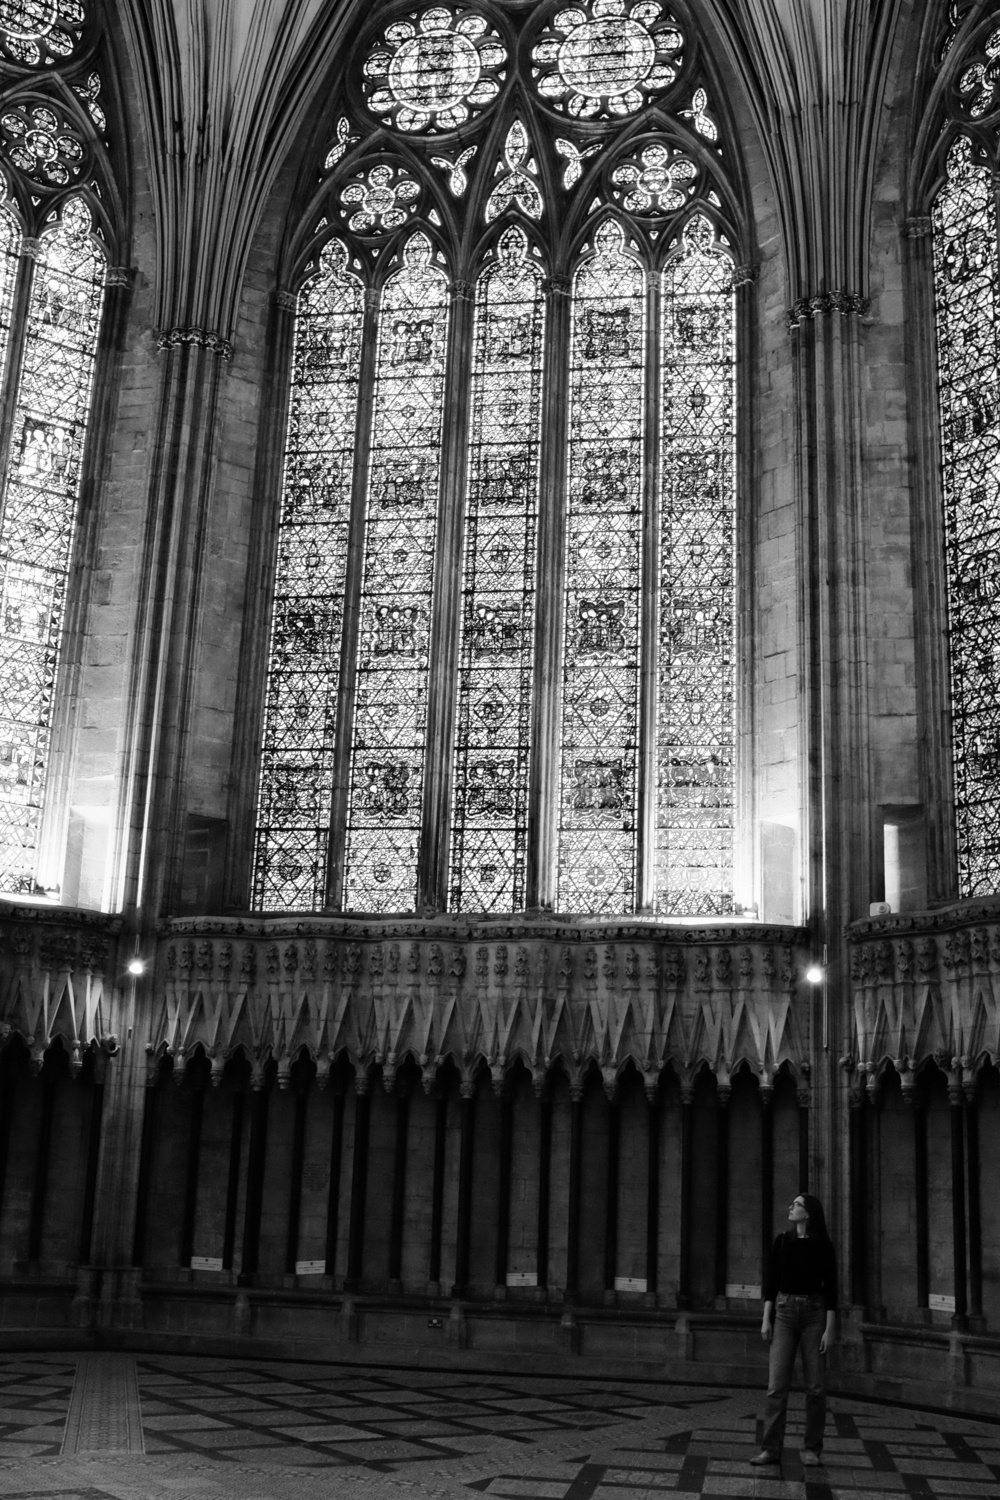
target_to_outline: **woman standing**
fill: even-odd
[[[835,1257],[820,1201],[811,1194],[800,1194],[789,1207],[788,1220],[792,1227],[775,1238],[763,1291],[765,1300],[761,1331],[763,1339],[770,1344],[769,1377],[761,1452],[749,1461],[754,1465],[780,1464],[786,1422],[788,1397],[796,1353],[801,1347],[806,1411],[803,1463],[811,1467],[820,1464],[826,1412],[823,1358],[834,1341],[837,1300],[837,1277]]]

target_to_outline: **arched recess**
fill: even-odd
[[[303,175],[304,210],[286,239],[281,306],[293,368],[280,500],[267,496],[269,543],[262,572],[278,583],[245,643],[247,722],[261,725],[258,754],[236,823],[258,823],[252,877],[234,882],[256,908],[374,912],[553,910],[609,916],[638,912],[674,917],[732,913],[752,898],[734,887],[735,850],[748,810],[737,803],[741,724],[734,703],[739,605],[735,539],[738,288],[752,251],[743,175],[724,96],[689,13],[647,0],[595,0],[572,14],[553,6],[400,7],[362,24],[333,95],[338,105]],[[638,276],[631,310],[601,277],[614,237]],[[573,419],[573,347],[604,405]],[[420,260],[428,297],[386,302]],[[634,373],[638,404],[625,415],[614,348]],[[391,368],[418,397],[393,406]],[[622,450],[614,406],[635,431]],[[504,308],[487,305],[505,266]]]
[[[3,416],[0,420],[0,702],[0,890],[5,896],[60,896],[64,881],[72,699],[87,581],[81,562],[90,549],[95,513],[95,474],[108,423],[108,373],[115,327],[129,279],[122,263],[129,230],[121,186],[126,179],[127,155],[116,70],[99,0],[60,0],[0,17],[4,85],[0,92],[0,145],[2,268],[0,272],[0,374]]]
[[[1000,429],[998,306],[1000,299],[1000,234],[995,185],[1000,163],[1000,31],[994,9],[972,0],[952,0],[929,9],[921,43],[905,229],[914,315],[916,441],[917,565],[921,594],[931,605],[918,618],[924,666],[922,675],[926,795],[930,814],[931,895],[940,899],[1000,893],[1000,721],[996,706],[1000,684],[1000,604],[995,585],[1000,536],[996,523]]]

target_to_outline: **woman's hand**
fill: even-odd
[[[762,1321],[761,1328],[761,1334],[762,1338],[766,1343],[770,1343],[773,1335],[773,1324],[769,1315],[765,1315]]]
[[[834,1314],[828,1312],[827,1317],[826,1325],[820,1341],[820,1354],[827,1354],[835,1341],[836,1335]]]

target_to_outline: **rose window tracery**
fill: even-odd
[[[398,21],[385,28],[381,42],[368,54],[363,67],[363,88],[368,108],[397,128],[410,133],[452,130],[464,124],[472,114],[489,105],[498,96],[505,72],[508,51],[497,32],[481,14],[434,7],[413,18]]]
[[[504,149],[504,162],[506,170],[491,193],[484,214],[488,223],[515,205],[531,218],[540,219],[543,207],[542,196],[534,179],[535,163],[530,157],[530,141],[524,125],[516,119],[508,132]]]
[[[413,212],[420,195],[420,186],[403,168],[385,163],[378,163],[366,172],[362,171],[343,188],[340,195],[342,208],[349,227],[353,232],[366,235],[386,232],[400,228]]]
[[[1000,29],[996,29],[985,41],[983,55],[963,71],[958,80],[958,91],[963,108],[972,120],[978,120],[990,114],[1000,106]]]
[[[628,212],[643,215],[663,214],[677,211],[693,196],[697,182],[698,170],[694,162],[686,155],[675,153],[659,142],[645,147],[636,159],[617,165],[611,175],[619,200]]]
[[[629,115],[641,108],[649,96],[662,91],[675,81],[682,58],[683,33],[658,0],[640,0],[629,6],[626,0],[591,0],[591,4],[559,10],[532,52],[533,71],[539,95],[554,108],[584,120]]]
[[[87,15],[84,5],[78,0],[0,0],[0,48],[13,62],[26,67],[51,66],[70,58],[80,42]]]
[[[73,127],[49,107],[40,105],[7,112],[0,119],[0,126],[7,155],[13,164],[33,179],[54,186],[62,186],[79,176],[86,153],[82,144],[71,131]]]

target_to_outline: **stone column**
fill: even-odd
[[[475,1115],[475,1080],[464,1080],[460,1087],[460,1148],[457,1217],[455,1279],[451,1296],[460,1298],[467,1295],[469,1278],[473,1174],[473,1158]]]
[[[929,1219],[927,1110],[924,1098],[920,1095],[912,1098],[914,1148],[915,1253],[916,1269],[916,1300],[918,1310],[929,1320]],[[915,1091],[906,1091],[903,1098],[910,1098]]]
[[[774,1236],[774,1173],[773,1150],[773,1090],[768,1087],[760,1087],[761,1124],[761,1172],[760,1189],[761,1213],[760,1264],[763,1272],[768,1263]]]
[[[285,1271],[288,1276],[295,1276],[299,1245],[303,1170],[304,1165],[309,1083],[307,1076],[300,1079],[295,1089],[293,1130],[289,1169],[289,1195],[286,1230]]]
[[[646,1267],[647,1296],[655,1301],[658,1291],[659,1230],[660,1206],[660,1136],[661,1114],[659,1090],[653,1090],[646,1093],[648,1105],[647,1126],[648,1158],[647,1173]]]
[[[190,1266],[193,1251],[201,1146],[205,1080],[201,1075],[196,1062],[192,1062],[186,1070],[190,1093],[188,1136],[184,1198],[180,1238],[179,1262],[181,1266]]]
[[[55,1060],[50,1050],[43,1064],[41,1074],[41,1116],[36,1142],[35,1168],[30,1203],[27,1248],[27,1258],[30,1265],[41,1260],[43,1226],[50,1164],[52,1127],[57,1079]]]
[[[728,1276],[729,1190],[729,1132],[731,1087],[717,1084],[716,1101],[716,1198],[715,1251],[715,1295],[717,1302],[724,1306]]]
[[[245,1088],[234,1086],[224,1226],[222,1259],[224,1271],[232,1271],[235,1253],[237,1210],[240,1176],[245,1098]]]
[[[984,1332],[986,1327],[982,1304],[983,1286],[980,1156],[978,1108],[975,1078],[970,1078],[964,1085],[965,1102],[966,1164],[968,1208],[969,1296],[969,1328],[977,1332]]]
[[[685,1310],[691,1307],[691,1223],[693,1163],[693,1085],[684,1081],[681,1088],[681,1159],[680,1246],[677,1303],[679,1309]]]
[[[863,1075],[860,1084],[851,1090],[849,1114],[850,1268],[850,1295],[852,1305],[863,1310],[868,1305],[867,1229],[868,1197],[867,1150],[867,1095]]]
[[[435,1126],[431,1215],[431,1238],[429,1250],[429,1293],[439,1296],[441,1288],[441,1252],[443,1228],[443,1201],[448,1102],[446,1087],[442,1084],[437,1084],[436,1093]]]
[[[343,1142],[343,1128],[346,1096],[344,1088],[336,1085],[333,1097],[328,1196],[325,1241],[325,1275],[332,1278],[336,1272],[337,1239],[339,1222],[339,1202],[342,1166]]]
[[[394,1092],[396,1102],[395,1139],[389,1257],[389,1292],[396,1293],[402,1292],[402,1260],[404,1227],[410,1097],[410,1084],[405,1079],[396,1081]]]
[[[94,1057],[89,1118],[87,1132],[87,1149],[78,1257],[78,1265],[83,1266],[90,1265],[98,1169],[99,1165],[105,1080],[108,1061],[106,1053],[101,1051]],[[2,1179],[0,1179],[0,1207],[2,1207]],[[0,1135],[2,1135],[2,1119],[0,1119]],[[4,1149],[0,1140],[0,1150]]]
[[[539,1288],[548,1288],[551,1158],[552,1104],[550,1091],[544,1079],[538,1092],[539,1102],[539,1185],[536,1242],[536,1283]]]
[[[153,1159],[155,1150],[158,1120],[160,1068],[154,1061],[147,1072],[143,1102],[141,1136],[135,1203],[135,1216],[132,1249],[132,1265],[141,1268],[145,1261],[147,1226]]]
[[[583,1104],[583,1087],[581,1083],[570,1083],[570,1140],[567,1227],[567,1251],[565,1297],[567,1301],[574,1301],[579,1291],[579,1249],[581,1194]]]
[[[355,1113],[347,1273],[344,1284],[344,1291],[360,1291],[363,1273],[364,1232],[365,1228],[369,1146],[370,1106],[369,1079],[367,1074],[357,1074],[355,1080],[356,1109]]]
[[[964,1133],[964,1098],[961,1086],[958,1082],[949,1082],[948,1090],[951,1134],[951,1186],[954,1298],[955,1306],[951,1326],[960,1330],[967,1326],[968,1302]]]
[[[498,1206],[495,1269],[495,1284],[498,1296],[505,1295],[508,1268],[511,1188],[511,1170],[514,1121],[512,1097],[509,1084],[504,1079],[500,1084],[500,1126],[498,1176]]]
[[[614,1302],[617,1266],[619,1173],[620,1163],[620,1105],[616,1094],[613,1090],[608,1096],[605,1216],[604,1279],[605,1300]]]
[[[249,1285],[257,1273],[259,1264],[260,1229],[262,1211],[269,1104],[269,1093],[265,1078],[254,1079],[251,1091],[251,1114],[248,1153],[242,1253],[239,1279],[240,1285]]]

